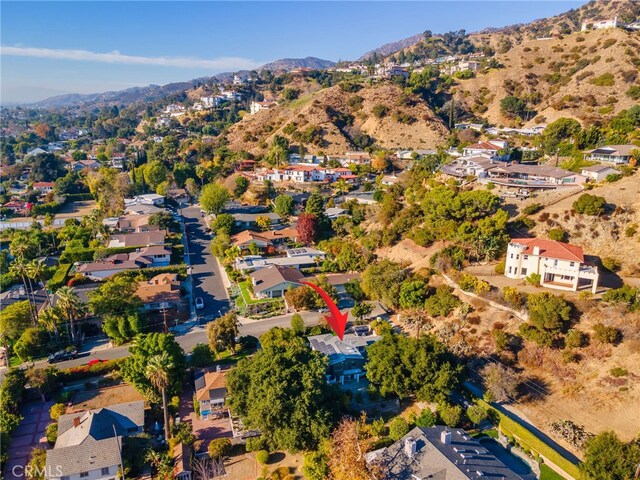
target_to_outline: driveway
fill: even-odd
[[[7,451],[8,456],[8,460],[5,466],[4,477],[5,480],[24,480],[24,466],[28,463],[30,452],[34,447],[38,447],[48,449],[49,447],[45,434],[46,427],[51,422],[49,411],[54,402],[31,402],[24,405],[22,409],[23,420],[21,422],[11,435],[10,445]]]
[[[193,406],[193,395],[194,393],[192,389],[186,389],[180,396],[180,406],[179,410],[181,422],[191,424],[193,433],[202,443],[200,448],[197,453],[202,453],[206,452],[210,441],[217,438],[232,438],[232,433],[231,422],[229,417],[213,420],[204,420],[195,414]]]

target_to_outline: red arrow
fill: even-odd
[[[339,309],[331,297],[321,287],[309,282],[300,282],[303,284],[308,286],[316,291],[322,298],[325,302],[329,310],[331,315],[325,317],[329,324],[341,341],[343,338],[349,312],[342,314]]]

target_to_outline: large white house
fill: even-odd
[[[599,274],[597,267],[587,264],[581,247],[562,242],[544,239],[528,238],[512,239],[508,246],[505,267],[505,276],[509,278],[518,279],[524,278],[532,274],[537,274],[541,275],[540,286],[569,291],[590,288],[593,293],[597,292]]]

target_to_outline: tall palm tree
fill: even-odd
[[[153,386],[161,392],[162,398],[164,417],[165,440],[169,440],[169,418],[167,404],[167,396],[166,391],[170,383],[169,372],[173,367],[171,360],[167,352],[162,352],[161,354],[151,357],[148,362],[146,369],[146,374]]]
[[[58,323],[62,316],[59,307],[51,307],[45,309],[39,313],[39,321],[49,333],[51,335],[53,332],[57,341],[61,340],[58,328]]]
[[[56,292],[58,299],[58,305],[65,319],[69,322],[71,337],[75,343],[75,327],[74,322],[80,319],[87,311],[86,306],[79,298],[73,289],[67,286],[63,286]]]
[[[10,270],[12,273],[21,277],[24,286],[27,294],[27,298],[29,305],[32,322],[34,326],[37,324],[37,308],[35,304],[35,299],[33,295],[33,290],[30,278],[28,277],[27,272],[26,263],[23,257],[16,257],[10,266]]]
[[[43,261],[35,259],[26,265],[26,272],[29,277],[41,283],[47,293],[47,297],[50,305],[51,305],[51,297],[49,293],[47,288],[46,273],[46,267]]]

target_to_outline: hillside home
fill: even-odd
[[[144,424],[144,401],[136,401],[93,410],[65,415],[61,415],[58,421],[58,435],[54,448],[46,452],[46,480],[112,480],[116,478],[121,465],[122,444],[124,437],[142,433]]]
[[[296,242],[298,237],[298,231],[294,228],[286,228],[279,230],[273,230],[262,232],[257,232],[249,230],[245,230],[231,237],[231,241],[233,245],[238,247],[243,250],[249,249],[250,245],[254,244],[261,250],[271,247],[277,247],[287,243]]]
[[[562,290],[574,291],[590,288],[593,294],[597,292],[599,275],[597,266],[587,264],[581,247],[562,242],[552,240],[532,238],[520,238],[510,240],[507,251],[504,276],[514,279],[522,279],[532,274],[537,274],[541,276],[540,285],[544,287]]]
[[[583,167],[581,171],[581,175],[588,179],[596,182],[600,182],[606,180],[607,176],[612,175],[619,175],[621,172],[607,165],[594,165],[587,167]]]
[[[271,266],[291,267],[297,269],[313,267],[317,266],[319,261],[324,260],[326,254],[322,251],[309,248],[298,248],[294,249],[285,250],[287,256],[283,257],[263,257],[259,255],[247,255],[236,258],[234,266],[238,271],[257,270],[267,268]]]
[[[640,147],[633,145],[605,145],[585,152],[584,157],[585,160],[590,161],[604,162],[616,164],[629,164],[632,157],[630,152],[633,150],[640,149]]]
[[[485,178],[489,169],[495,166],[497,164],[492,160],[485,156],[472,156],[470,157],[460,157],[450,163],[441,166],[440,170],[443,174],[459,178],[465,178],[469,176],[472,176],[480,178]]]
[[[84,170],[98,170],[101,166],[100,162],[96,160],[86,159],[88,160],[81,160],[73,162],[70,165],[71,170],[75,172],[80,172]]]
[[[252,101],[250,104],[250,113],[253,115],[263,110],[268,110],[277,104],[275,101],[264,101],[260,102],[256,101]]]
[[[483,478],[501,480],[536,480],[534,473],[517,473],[504,464],[497,456],[461,429],[451,429],[445,426],[434,426],[432,427],[416,427],[403,437],[389,446],[367,453],[365,457],[367,463],[380,465],[388,474],[385,478],[397,480],[474,480]]]
[[[33,189],[41,193],[46,193],[44,194],[51,192],[55,187],[55,182],[35,182],[33,185]]]
[[[181,299],[180,284],[177,274],[164,273],[155,276],[148,281],[138,282],[137,286],[136,295],[143,301],[143,307],[145,311],[156,311],[179,308]]]
[[[248,229],[257,226],[257,219],[261,217],[266,217],[270,220],[271,224],[278,224],[281,222],[281,218],[278,214],[271,212],[264,212],[262,213],[233,213],[232,215],[234,219],[234,226],[242,228],[246,228]]]
[[[582,22],[581,27],[581,31],[594,30],[604,29],[617,28],[618,26],[618,18],[617,16],[612,19],[600,20],[593,20]]]
[[[350,333],[344,335],[343,340],[332,334],[324,334],[307,337],[312,349],[328,356],[329,364],[326,375],[326,379],[328,383],[332,384],[336,383],[342,385],[353,382],[359,383],[360,379],[365,377],[366,351],[366,347],[374,343],[382,337],[374,335],[360,336]]]
[[[107,226],[117,231],[125,233],[136,233],[157,231],[161,228],[157,225],[150,225],[149,223],[150,215],[123,215],[125,216],[105,218],[103,221],[103,225]]]
[[[220,364],[213,369],[202,369],[194,371],[194,378],[196,398],[199,403],[200,417],[204,420],[219,418],[229,414],[225,403],[227,394],[226,383],[226,371],[222,370]]]
[[[143,195],[139,195],[131,199],[124,199],[125,207],[137,205],[152,205],[158,207],[163,206],[165,202],[165,198],[163,195],[155,194],[145,194]]]
[[[557,186],[576,185],[584,183],[585,179],[582,175],[556,167],[545,165],[534,165],[511,163],[512,164],[502,163],[487,167],[485,181],[490,181],[496,184],[507,186],[523,188],[556,188]]]
[[[483,155],[496,160],[507,161],[510,157],[509,153],[500,154],[500,151],[508,148],[508,144],[503,140],[492,140],[488,142],[478,142],[467,146],[463,148],[463,156],[476,156]]]
[[[304,276],[298,269],[273,265],[248,274],[251,278],[253,288],[253,292],[256,298],[275,298],[282,297],[286,290],[300,286]]]
[[[14,214],[21,215],[29,215],[31,210],[33,207],[33,203],[20,201],[16,200],[12,200],[2,205],[2,209],[3,208],[10,211]]]

